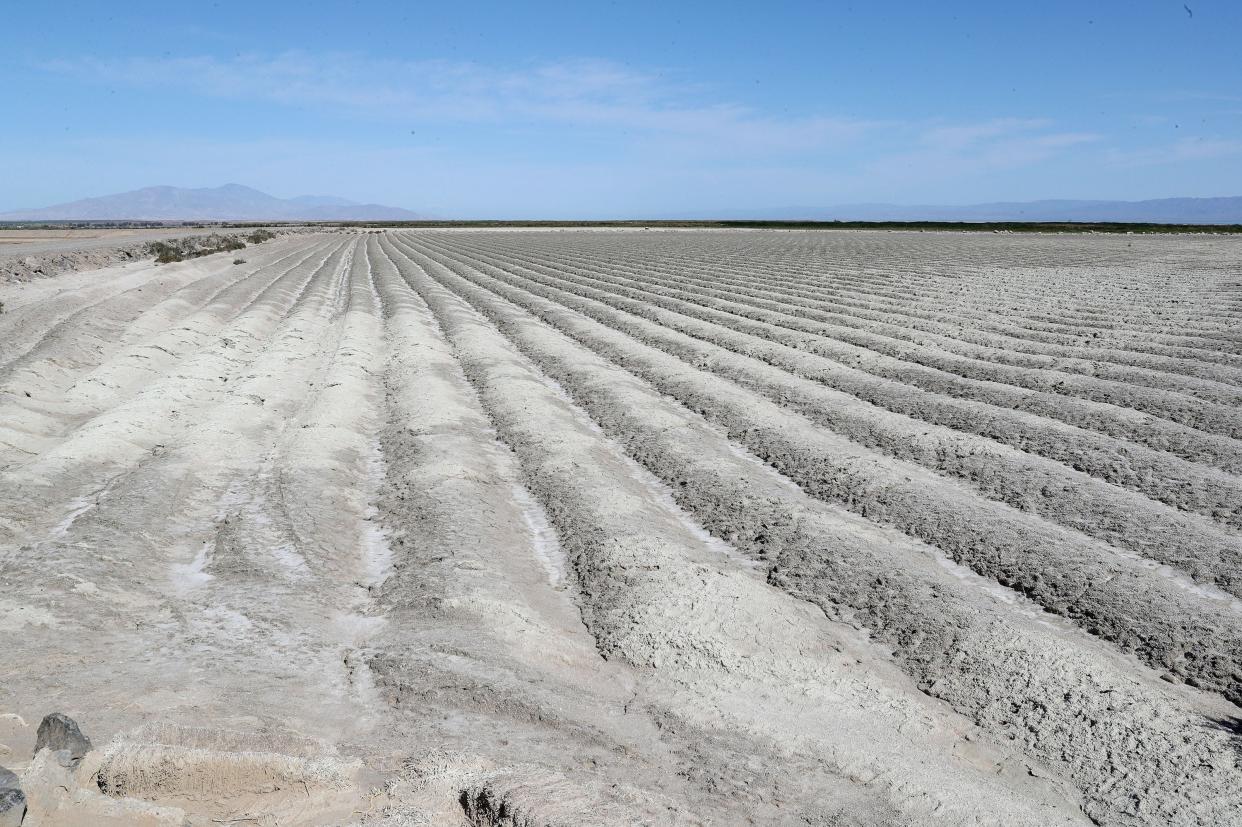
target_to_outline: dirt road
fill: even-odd
[[[669,824],[1225,825],[1242,822],[1242,250],[1232,238],[760,231],[414,231],[289,235],[247,250],[158,267],[146,261],[0,287],[0,628],[7,642],[0,694],[0,764],[20,773],[32,824],[664,825]],[[56,710],[75,718],[97,747],[76,767],[32,750],[38,720]]]

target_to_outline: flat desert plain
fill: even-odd
[[[1051,825],[1242,824],[1242,243],[1237,237],[730,230],[425,230],[301,233],[232,253],[158,266],[148,260],[0,285],[0,762],[18,776],[32,825]],[[83,756],[33,749],[39,721],[53,711],[72,717],[92,743]]]
[[[217,230],[211,229],[192,229],[183,227],[172,226],[157,228],[109,228],[19,229],[0,229],[0,255],[76,252],[132,243],[207,234]]]

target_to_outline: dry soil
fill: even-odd
[[[417,230],[289,235],[246,250],[157,267],[147,259],[0,285],[0,654],[0,764],[18,773],[29,803],[28,825],[1018,825],[1242,824],[1242,255],[1234,238],[809,231]],[[96,746],[77,766],[32,748],[39,719],[56,710],[74,718]]]

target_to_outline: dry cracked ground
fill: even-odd
[[[17,773],[32,825],[998,825],[1225,825],[1242,823],[1242,252],[1236,238],[781,231],[420,230],[289,235],[247,250],[158,267],[145,261],[0,286],[0,763]],[[53,711],[73,717],[95,746],[79,761],[34,746],[37,722]]]

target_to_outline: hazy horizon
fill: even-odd
[[[1193,224],[1242,224],[1242,196],[1215,198],[1174,198],[1138,201],[1086,200],[1056,200],[982,203],[967,205],[908,205],[873,203],[826,205],[802,205],[762,209],[716,209],[698,213],[627,215],[613,215],[612,219],[653,221],[670,220],[884,221],[1017,222],[1123,222]],[[188,188],[160,185],[38,208],[0,211],[0,222],[154,220],[173,221],[230,220],[321,221],[325,220],[376,221],[442,220],[452,217],[411,211],[395,205],[362,203],[322,193],[280,198],[233,181],[218,187]],[[508,216],[492,214],[487,219],[506,220]]]
[[[156,185],[211,187],[235,181],[282,198],[318,193],[447,217],[591,218],[873,203],[957,205],[1049,199],[1125,200],[1242,195],[1242,84],[1230,34],[1242,29],[1242,8],[1221,2],[996,7],[990,4],[790,4],[766,9],[728,3],[559,8],[546,5],[407,8],[388,4],[269,4],[261,8],[221,1],[209,13],[147,2],[85,10],[56,3],[14,9],[1,37],[9,119],[0,138],[0,211],[37,207]]]

